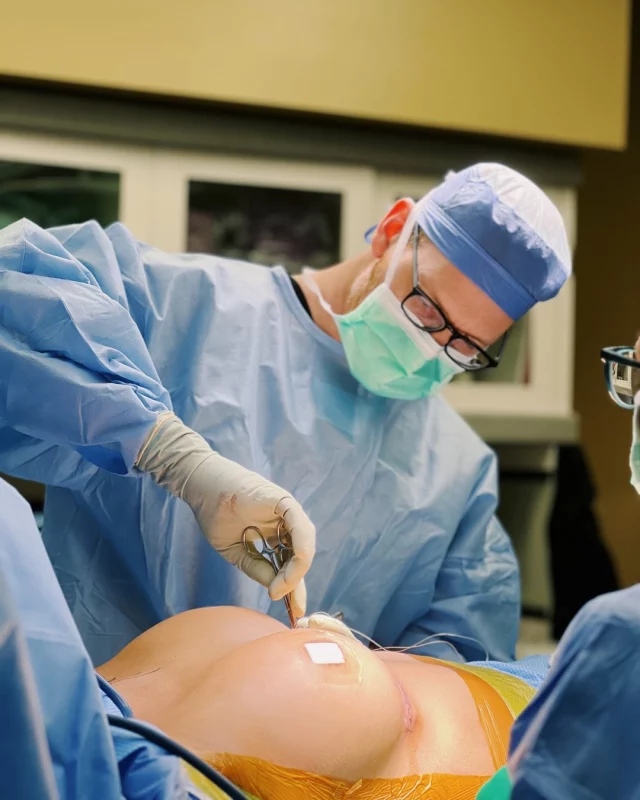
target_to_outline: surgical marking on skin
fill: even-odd
[[[152,670],[144,671],[137,673],[136,673],[131,677],[138,677],[143,675],[147,675],[155,673],[161,671],[162,667],[158,667],[158,668]]]
[[[154,669],[145,671],[137,672],[130,675],[125,678],[118,678],[106,679],[108,683],[115,683],[120,682],[123,680],[127,680],[138,677],[152,674],[161,671],[163,667],[159,667]]]

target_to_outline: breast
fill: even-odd
[[[415,657],[403,654],[385,652],[378,654],[404,690],[414,710],[415,724],[404,739],[382,777],[392,778],[411,774],[444,773],[455,775],[489,775],[505,761],[512,718],[504,702],[493,688],[475,676],[467,676],[457,671],[453,665],[433,659],[419,660]]]

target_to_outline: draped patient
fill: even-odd
[[[192,610],[168,619],[141,635],[97,671],[127,700],[137,718],[150,722],[219,769],[244,790],[263,800],[310,797],[316,800],[340,797],[359,798],[474,798],[479,787],[506,761],[509,732],[514,719],[534,693],[524,681],[484,668],[463,667],[443,661],[369,649],[339,632],[311,628],[291,630],[265,615],[239,608],[218,607]]]

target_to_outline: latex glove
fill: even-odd
[[[150,474],[158,484],[190,506],[202,531],[209,542],[223,557],[257,582],[268,588],[271,600],[278,600],[290,592],[293,614],[302,618],[306,608],[306,591],[303,579],[310,567],[315,553],[315,528],[299,504],[287,491],[213,451],[204,439],[171,413],[161,415],[138,455],[135,467]],[[251,556],[246,550],[243,541],[243,531],[250,526],[258,528],[269,544],[276,544],[278,526],[284,519],[283,532],[290,535],[293,554],[276,576],[269,561]]]
[[[315,629],[327,631],[340,634],[356,640],[356,638],[352,632],[342,621],[323,612],[319,612],[298,620],[295,628],[311,629]]]

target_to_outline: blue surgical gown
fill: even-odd
[[[137,634],[170,615],[199,605],[232,604],[258,609],[285,621],[284,604],[270,602],[266,591],[223,560],[204,540],[189,508],[131,467],[157,412],[170,408],[220,453],[288,489],[302,504],[318,530],[317,554],[307,580],[309,610],[342,611],[346,622],[384,645],[412,645],[433,634],[454,634],[452,641],[465,659],[512,658],[519,616],[519,575],[509,540],[496,518],[497,476],[495,456],[440,396],[405,403],[375,396],[359,385],[349,372],[341,344],[320,331],[302,307],[285,271],[202,255],[173,255],[138,243],[120,223],[103,231],[95,222],[44,231],[23,220],[0,233],[0,369],[13,375],[9,390],[0,393],[0,470],[48,483],[43,537],[81,634],[96,664],[110,658]],[[433,643],[421,649],[428,655],[451,657],[449,646]]]
[[[579,613],[566,631],[552,660],[551,670],[535,698],[515,722],[512,732],[508,769],[513,783],[511,800],[638,800],[640,796],[640,764],[637,753],[640,732],[640,585],[599,597],[587,604]]]
[[[28,504],[13,488],[0,479],[0,709],[0,797],[31,800],[187,800],[200,796],[192,786],[180,760],[138,734],[109,727],[105,712],[123,715],[110,698],[119,696],[103,682],[109,693],[100,690],[94,670],[58,584]]]
[[[122,797],[117,761],[93,668],[53,572],[29,506],[12,487],[0,480],[0,687],[2,715],[0,721],[0,798],[37,798],[77,800],[93,797],[109,800]]]

